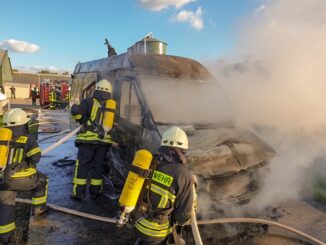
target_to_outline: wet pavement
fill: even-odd
[[[134,244],[135,239],[134,234],[132,229],[125,228],[118,228],[115,224],[111,224],[78,217],[50,210],[46,218],[42,220],[34,220],[31,218],[28,244],[33,245],[49,244],[50,245],[63,244],[67,245],[74,244]],[[117,215],[117,199],[112,199],[108,197],[111,190],[109,184],[105,186],[104,191],[105,195],[96,201],[91,200],[88,195],[85,201],[77,201],[70,198],[72,187],[72,178],[74,171],[74,162],[76,157],[77,149],[74,145],[74,137],[50,153],[42,157],[38,169],[46,174],[49,178],[49,187],[48,202],[52,204],[69,208],[80,211],[112,218]],[[280,216],[275,217],[267,216],[271,213],[267,211],[259,216],[260,218],[273,219],[277,218],[279,222],[286,224],[308,233],[323,241],[326,241],[326,215],[324,211],[315,209],[312,205],[306,204],[302,202],[285,202],[278,211]],[[276,228],[270,227],[268,233],[256,233],[237,237],[223,241],[219,241],[215,231],[225,229],[225,226],[215,226],[210,228],[215,237],[211,238],[204,237],[204,244],[253,244],[262,245],[269,244],[273,245],[284,244],[306,244],[296,236]],[[42,128],[55,128],[56,132],[68,129],[68,112],[62,111],[54,111],[42,110],[41,117],[43,121],[66,121],[67,123],[53,124],[42,125]],[[50,145],[54,143],[64,135],[49,138],[41,142],[40,145],[43,150]],[[40,141],[53,134],[46,133],[42,133],[38,136]],[[187,244],[193,244],[190,232]]]
[[[31,218],[28,244],[67,244],[134,244],[133,231],[125,228],[117,228],[115,224],[111,224],[78,217],[58,212],[50,209],[46,219],[35,221]],[[47,175],[49,180],[48,202],[60,206],[97,215],[109,217],[113,217],[117,215],[117,199],[111,199],[105,196],[95,201],[90,199],[89,196],[82,202],[70,198],[72,187],[72,177],[74,172],[77,149],[74,145],[74,137],[46,155],[42,157],[41,161],[38,166],[39,170]],[[42,110],[40,121],[66,121],[68,124],[68,113],[63,111],[54,111]],[[54,143],[64,135],[56,136],[43,141],[42,140],[54,134],[46,133],[40,133],[39,137],[41,150],[44,149]],[[54,128],[56,132],[68,129],[67,124],[58,124],[54,123],[40,126],[40,131],[45,131],[48,129]],[[105,190],[106,193],[111,190]]]

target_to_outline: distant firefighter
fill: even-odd
[[[12,84],[12,87],[10,87],[11,95],[11,99],[15,99],[16,97],[16,93],[15,95],[16,89]]]
[[[34,87],[34,88],[31,92],[32,101],[32,105],[36,105],[36,101],[38,96],[38,92],[36,87]]]
[[[64,106],[65,110],[68,110],[69,104],[71,97],[70,88],[70,86],[66,92],[64,100]]]
[[[50,104],[49,109],[56,109],[56,107],[57,95],[54,87],[52,87],[50,92],[49,93],[49,100]]]
[[[56,108],[61,108],[62,100],[62,94],[61,89],[57,88],[56,89],[55,91],[56,95],[56,101],[55,105],[56,103]]]

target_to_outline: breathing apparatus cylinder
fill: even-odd
[[[0,172],[1,172],[5,169],[8,162],[8,159],[10,151],[9,143],[12,139],[12,132],[10,129],[6,128],[0,128],[0,141],[1,141],[5,144],[1,144],[0,147]]]
[[[115,100],[111,99],[110,99],[106,101],[105,110],[103,117],[103,124],[102,124],[105,134],[106,135],[112,129],[114,120],[115,111],[116,107],[116,103]]]
[[[129,172],[121,194],[119,201],[119,205],[124,208],[122,212],[121,212],[119,220],[117,222],[118,225],[123,225],[126,221],[126,215],[130,214],[135,208],[140,194],[145,180],[145,177],[139,174],[135,173],[136,171],[132,168]],[[136,152],[134,159],[132,163],[133,167],[137,168],[141,170],[148,170],[151,164],[153,156],[149,151],[145,150],[140,150]]]

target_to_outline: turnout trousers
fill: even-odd
[[[103,175],[106,156],[110,146],[109,144],[91,144],[79,143],[75,171],[73,182],[73,197],[80,199],[85,198],[86,192],[86,188],[88,175],[90,172],[90,186],[89,190],[92,198],[97,198],[100,194],[102,190]]]
[[[5,240],[12,236],[15,229],[15,199],[18,191],[33,191],[32,200],[32,205],[35,206],[45,205],[47,196],[47,176],[40,172],[37,172],[32,175],[25,177],[14,178],[10,178],[6,183],[0,185],[0,242]]]

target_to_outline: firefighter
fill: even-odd
[[[64,100],[65,110],[68,110],[69,106],[69,103],[71,98],[70,89],[71,91],[70,87],[69,87],[66,92]]]
[[[62,103],[62,95],[61,88],[57,88],[55,89],[56,97],[56,104],[55,102],[56,108],[61,109]]]
[[[56,107],[57,95],[54,87],[52,87],[50,92],[49,93],[49,100],[50,104],[49,108],[51,109],[55,109]]]
[[[1,146],[6,146],[13,150],[10,158],[9,156],[4,162],[7,162],[6,168],[2,168],[0,175],[0,244],[15,244],[13,235],[15,227],[15,200],[17,191],[33,191],[32,199],[33,211],[36,216],[43,214],[46,209],[47,187],[47,177],[42,173],[35,169],[41,157],[41,151],[37,143],[27,132],[27,124],[29,120],[25,111],[18,108],[16,108],[11,110],[4,115],[4,120],[5,128],[12,132],[12,136],[10,146],[8,146],[7,142],[1,141],[2,142]],[[0,155],[0,157],[4,158],[6,154]]]
[[[34,88],[31,92],[32,101],[32,105],[36,105],[37,96],[38,96],[37,88],[35,86]]]
[[[185,152],[188,148],[188,141],[186,133],[180,127],[172,127],[165,131],[162,137],[161,145],[158,156],[153,159],[152,164],[154,167],[152,176],[149,182],[144,186],[147,186],[146,190],[141,199],[146,211],[141,218],[137,219],[135,226],[138,237],[136,244],[166,244],[167,241],[173,240],[178,244],[176,240],[180,241],[182,226],[190,221],[192,209],[194,204],[194,179],[187,169],[186,162]]]
[[[107,101],[111,99],[112,89],[111,83],[107,80],[103,79],[96,83],[95,90],[92,97],[87,98],[81,101],[79,105],[74,104],[71,108],[71,114],[77,121],[83,125],[82,129],[77,135],[75,142],[78,149],[75,171],[73,182],[73,189],[72,198],[80,200],[84,199],[86,194],[86,187],[88,174],[91,170],[90,188],[89,188],[91,199],[97,199],[101,193],[102,189],[102,176],[104,172],[104,166],[106,158],[106,155],[112,142],[110,135],[103,131],[103,121],[106,103]]]

